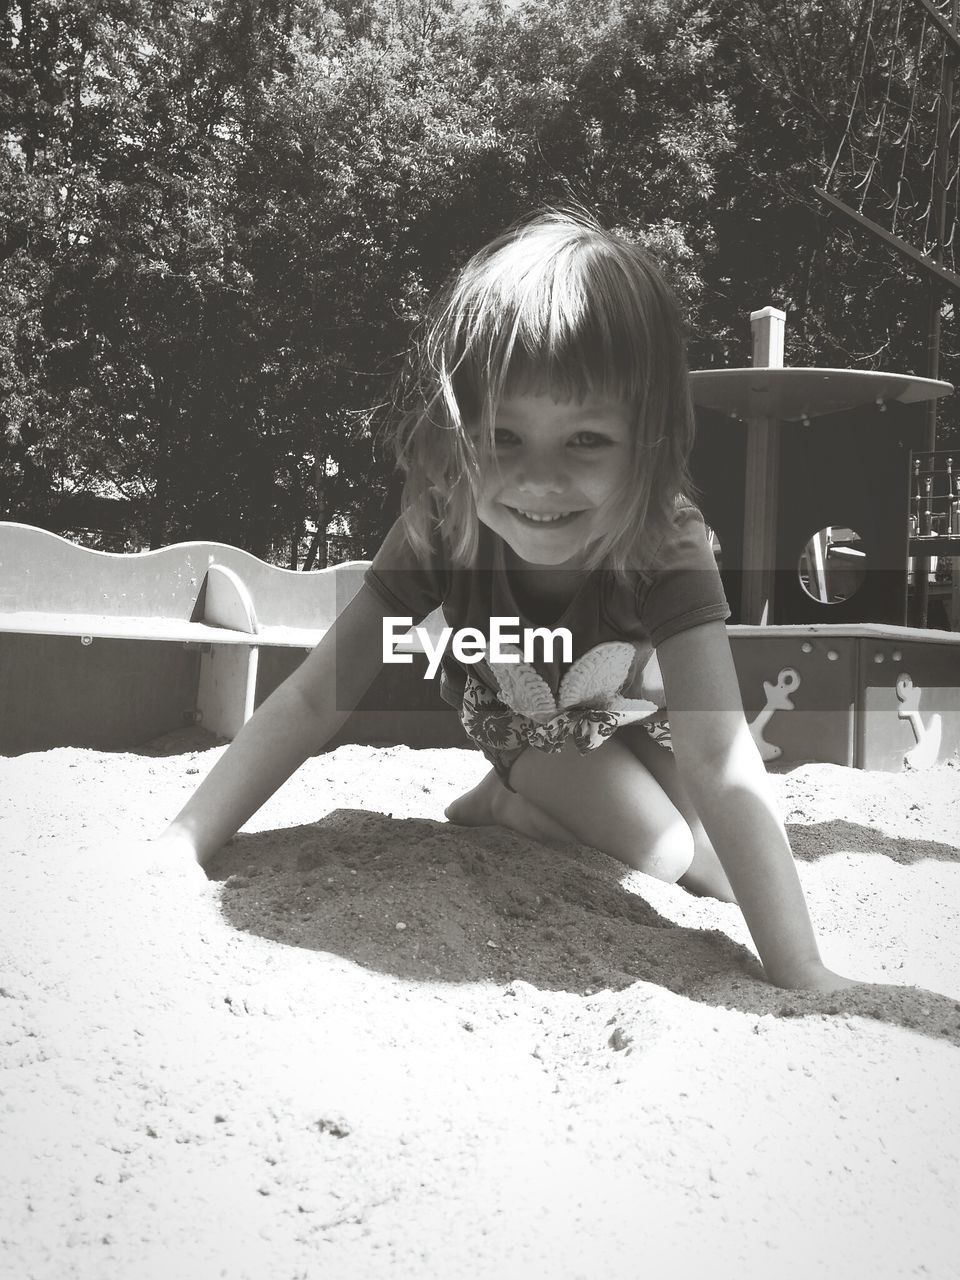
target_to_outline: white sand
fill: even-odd
[[[208,890],[175,873],[147,878],[90,851],[163,824],[219,755],[198,736],[177,736],[138,756],[68,749],[0,760],[0,1066],[0,1275],[18,1280],[296,1280],[304,1277],[496,1280],[684,1279],[956,1277],[960,1272],[960,1072],[960,767],[896,776],[811,764],[774,777],[828,964],[878,985],[823,998],[778,991],[759,980],[739,911],[648,880],[585,848],[555,853],[495,829],[461,831],[442,822],[442,807],[485,769],[476,752],[347,747],[309,762],[216,862]]]

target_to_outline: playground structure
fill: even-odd
[[[126,750],[162,734],[199,724],[221,737],[231,739],[260,703],[295,669],[358,589],[367,564],[355,562],[308,574],[273,567],[237,548],[211,543],[184,543],[149,552],[125,555],[88,550],[35,527],[9,523],[0,527],[0,753],[13,754],[67,745]],[[331,744],[405,741],[414,746],[467,745],[456,719],[402,675],[409,667],[386,667]]]
[[[754,367],[692,374],[699,429],[693,464],[705,518],[719,538],[721,572],[732,611],[729,635],[748,723],[765,761],[819,761],[870,769],[925,768],[960,748],[960,632],[907,626],[909,565],[931,552],[960,556],[960,539],[951,528],[955,464],[921,449],[927,405],[952,390],[951,384],[896,374],[781,368],[783,314],[768,308],[754,315]],[[91,551],[32,526],[0,523],[0,752],[13,754],[68,745],[127,750],[165,733],[196,723],[228,739],[316,644],[360,585],[365,561],[308,573],[278,569],[235,547],[194,542],[131,555]],[[412,665],[387,665],[331,743],[404,743],[414,747],[470,745],[455,716],[440,702],[436,682],[423,680],[427,660],[409,640]],[[426,622],[434,631],[443,623],[438,613]]]
[[[943,482],[936,484],[941,454],[925,453],[930,406],[953,389],[950,383],[898,374],[782,366],[784,313],[769,307],[752,314],[754,364],[747,368],[692,373],[699,432],[692,463],[705,517],[719,539],[720,568],[734,620],[729,632],[748,720],[764,759],[815,760],[879,769],[917,768],[949,755],[960,743],[960,534],[950,527],[960,514],[946,490],[956,485],[951,454],[942,456]],[[954,630],[906,626],[919,591],[910,592],[910,576],[927,575],[929,556],[953,559],[953,579],[945,594],[944,618]]]
[[[704,514],[720,541],[722,574],[732,607],[742,621],[756,624],[825,621],[917,622],[919,561],[934,559],[926,571],[934,583],[937,569],[960,555],[960,499],[946,497],[948,459],[954,484],[953,457],[947,449],[932,455],[917,449],[924,437],[925,394],[945,394],[950,385],[924,379],[820,369],[745,370],[693,375],[700,428],[693,463]],[[775,435],[775,461],[760,487],[770,519],[761,539],[749,539],[746,477],[750,435],[761,395],[763,429]],[[934,628],[960,630],[960,582],[945,575],[943,589],[931,589],[928,621]]]
[[[68,745],[125,750],[168,732],[198,724],[228,739],[316,644],[360,585],[365,563],[355,562],[308,574],[275,568],[242,551],[218,544],[192,543],[131,555],[92,551],[30,526],[0,524],[0,562],[4,611],[0,618],[0,753],[13,754]],[[850,623],[774,626],[732,625],[728,630],[749,724],[765,761],[815,760],[870,769],[922,768],[948,756],[960,745],[960,634]],[[435,682],[422,679],[427,661],[410,643],[413,665],[387,666],[329,746],[350,742],[426,746],[468,746],[456,717],[440,701]]]
[[[691,466],[705,518],[718,536],[722,550],[721,571],[735,621],[750,625],[813,623],[886,623],[901,627],[908,623],[908,560],[936,548],[960,554],[960,545],[943,536],[911,540],[909,480],[913,459],[924,446],[929,406],[954,389],[949,383],[901,374],[782,366],[785,313],[769,307],[752,314],[754,364],[747,368],[693,372],[691,378],[699,428]],[[837,600],[810,586],[810,563],[830,543],[834,573],[859,570],[860,583]],[[832,537],[826,530],[844,530],[848,537]],[[828,569],[826,560],[812,574]]]

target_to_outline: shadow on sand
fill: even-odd
[[[621,990],[641,979],[700,1002],[758,1015],[869,1017],[960,1045],[960,1003],[919,988],[869,985],[826,995],[781,990],[763,981],[754,956],[718,929],[683,928],[659,914],[644,898],[622,886],[623,866],[586,847],[551,850],[499,828],[466,829],[428,820],[398,819],[365,810],[339,809],[317,822],[285,830],[237,836],[208,868],[211,878],[222,883],[222,907],[226,920],[237,929],[289,945],[332,953],[372,970],[404,979],[505,984],[519,979],[543,990],[562,990],[585,995],[601,989]],[[841,823],[844,849],[849,833],[863,832],[863,844],[883,856],[868,829]],[[718,919],[735,907],[717,904]],[[955,859],[957,851],[933,844]]]
[[[838,819],[827,822],[807,824],[787,824],[787,830],[794,853],[798,859],[811,862],[838,852],[861,852],[886,858],[902,865],[911,865],[926,860],[949,862],[960,862],[960,847],[930,840],[891,836],[871,827]]]

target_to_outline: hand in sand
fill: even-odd
[[[843,976],[828,969],[819,962],[773,983],[775,985],[791,990],[827,993],[865,985],[860,981]]]
[[[153,840],[116,838],[85,853],[84,862],[87,866],[96,866],[111,874],[132,875],[138,878],[180,878],[193,887],[202,888],[210,884],[196,857],[195,850],[189,841],[165,834]]]

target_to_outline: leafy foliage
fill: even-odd
[[[694,364],[745,363],[746,312],[771,300],[789,308],[792,362],[923,370],[916,333],[926,291],[899,262],[827,229],[809,192],[838,136],[856,56],[857,3],[798,0],[505,3],[496,0],[78,0],[19,0],[0,19],[0,384],[0,514],[68,531],[83,526],[82,499],[116,499],[114,546],[133,547],[190,538],[220,539],[297,564],[307,549],[309,528],[350,527],[354,554],[370,553],[395,511],[396,485],[375,434],[391,413],[394,380],[433,291],[471,252],[515,218],[544,203],[579,201],[654,250],[672,279],[689,317]]]
[[[716,56],[735,111],[736,146],[721,159],[717,172],[716,251],[706,265],[699,345],[704,362],[729,363],[737,339],[731,321],[767,301],[788,311],[788,363],[928,373],[927,333],[931,296],[926,277],[867,234],[830,223],[812,189],[823,181],[838,153],[845,155],[844,137],[849,122],[862,133],[879,166],[898,171],[920,214],[929,192],[932,136],[928,123],[939,83],[939,61],[925,67],[910,123],[906,113],[914,93],[910,57],[891,58],[891,40],[906,48],[906,18],[919,8],[908,5],[898,28],[898,0],[834,0],[830,4],[800,0],[750,0],[720,5],[715,12]],[[956,337],[945,323],[941,367],[948,375],[956,354]],[[945,440],[952,433],[955,408],[946,405]],[[866,210],[889,227],[889,210]],[[845,198],[856,203],[863,192],[851,183]],[[945,320],[953,319],[952,298],[943,298]],[[890,102],[905,108],[894,128]]]

